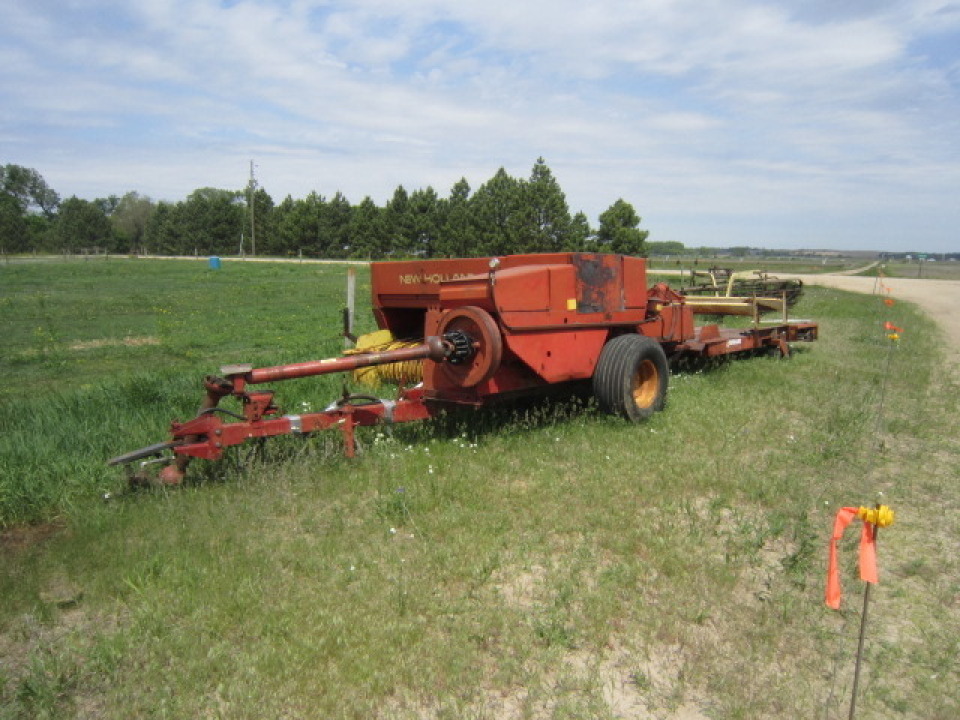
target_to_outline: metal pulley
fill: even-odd
[[[503,342],[501,332],[495,320],[484,309],[474,306],[466,306],[449,311],[441,318],[439,332],[446,342],[452,337],[457,339],[454,343],[454,355],[441,365],[441,370],[449,381],[463,388],[473,387],[491,378],[499,368],[503,355]],[[465,352],[464,342],[468,343],[472,352]]]

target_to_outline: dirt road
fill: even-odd
[[[954,356],[960,355],[960,281],[889,278],[883,278],[882,282],[889,290],[892,298],[915,303],[931,316],[943,329],[952,347]],[[800,278],[805,284],[818,285],[849,291],[867,293],[881,292],[876,278],[828,274],[789,276]]]

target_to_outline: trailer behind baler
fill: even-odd
[[[449,407],[489,405],[499,401],[589,382],[601,409],[633,421],[642,420],[665,406],[670,361],[742,354],[768,348],[786,356],[791,342],[816,340],[818,328],[813,322],[788,322],[760,325],[757,299],[742,298],[726,312],[754,315],[755,322],[747,329],[724,328],[716,324],[695,325],[696,303],[660,282],[648,288],[645,259],[610,254],[560,253],[479,258],[371,263],[372,308],[378,327],[392,338],[408,341],[400,348],[349,353],[343,357],[258,369],[245,365],[231,365],[204,380],[206,395],[195,419],[171,425],[171,440],[110,459],[109,465],[129,465],[148,457],[168,455],[170,462],[159,473],[160,482],[180,483],[192,458],[218,460],[226,448],[254,439],[286,434],[306,435],[325,429],[340,428],[347,456],[355,454],[355,427],[427,419]],[[393,364],[401,387],[393,399],[346,395],[321,412],[284,415],[274,401],[274,391],[257,389],[264,383]],[[239,400],[242,415],[219,407],[227,396]]]

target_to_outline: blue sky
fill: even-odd
[[[960,0],[800,0],[762,3],[745,0],[553,0],[487,0],[483,3],[448,0],[260,1],[256,0],[0,0],[0,161],[35,168],[60,195],[90,199],[134,190],[157,200],[181,200],[198,187],[243,188],[253,158],[259,182],[275,200],[341,191],[355,204],[366,195],[383,204],[400,183],[409,190],[431,186],[444,196],[461,176],[475,189],[501,168],[525,178],[537,158],[543,156],[565,191],[572,211],[583,210],[592,221],[620,196],[635,205],[653,239],[690,244],[960,252]]]

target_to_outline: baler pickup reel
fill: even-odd
[[[207,375],[204,380],[205,396],[196,417],[186,423],[173,422],[171,428],[172,440],[148,446],[110,459],[108,466],[130,465],[139,461],[140,473],[130,472],[132,484],[150,483],[144,471],[147,465],[165,463],[157,479],[162,484],[175,485],[180,483],[192,458],[216,460],[221,458],[225,449],[252,439],[287,434],[303,435],[338,426],[343,434],[345,453],[349,458],[355,454],[354,427],[398,420],[406,421],[427,418],[419,388],[401,390],[397,400],[383,400],[368,396],[353,396],[346,394],[323,411],[293,415],[281,415],[272,390],[253,390],[248,387],[278,381],[352,371],[360,368],[428,359],[457,366],[468,364],[477,354],[480,344],[462,330],[454,329],[441,336],[431,336],[418,345],[379,352],[370,352],[314,361],[263,368],[240,364],[221,367],[222,376]],[[242,405],[242,415],[219,407],[221,400],[229,396],[237,398]]]

